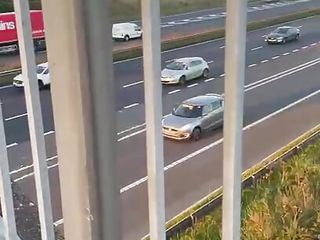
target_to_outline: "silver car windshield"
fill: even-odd
[[[37,73],[37,74],[41,74],[46,68],[42,66],[37,66],[37,71],[36,69]]]
[[[275,30],[274,33],[281,34],[287,34],[288,30],[287,28],[279,28]]]
[[[196,118],[202,116],[202,114],[203,106],[197,106],[186,104],[182,104],[177,107],[177,108],[173,110],[172,114],[176,116],[188,118]]]
[[[185,68],[185,63],[181,62],[173,62],[169,64],[166,66],[167,69],[172,70],[184,70]]]

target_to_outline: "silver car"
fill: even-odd
[[[281,26],[283,27],[279,27],[266,36],[266,40],[265,40],[268,44],[275,43],[280,43],[284,44],[288,42],[288,41],[297,40],[299,39],[300,35],[300,31],[298,28],[289,26]]]
[[[165,137],[177,140],[192,139],[196,141],[200,139],[202,133],[207,130],[216,128],[222,126],[223,122],[224,106],[224,100],[222,96],[217,94],[206,94],[208,95],[197,96],[184,101],[179,105],[173,109],[172,113],[166,117],[162,121],[162,132]]]
[[[199,57],[189,57],[187,58],[183,58],[177,59],[168,64],[162,71],[161,74],[161,82],[164,84],[179,84],[183,85],[186,81],[194,79],[201,77],[206,78],[209,76],[209,68],[208,64],[203,58]]]

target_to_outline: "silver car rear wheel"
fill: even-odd
[[[209,68],[208,70],[207,68],[203,70],[202,77],[204,78],[208,78],[209,76]]]

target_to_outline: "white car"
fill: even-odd
[[[210,71],[208,63],[202,58],[200,57],[187,57],[189,58],[185,58],[177,59],[168,64],[162,71],[161,74],[161,82],[164,84],[179,84],[183,85],[187,81],[201,77],[206,78],[209,76],[209,71]]]
[[[112,38],[115,40],[119,40],[128,41],[131,39],[137,38],[141,38],[142,36],[142,32],[141,27],[134,23],[116,23],[118,24],[113,24],[112,29]]]
[[[50,76],[49,71],[48,62],[40,64],[38,64],[36,69],[38,82],[40,90],[46,86],[50,85]],[[18,87],[19,88],[24,87],[24,80],[22,74],[18,74],[20,75],[15,76],[13,80],[13,83],[14,87]]]

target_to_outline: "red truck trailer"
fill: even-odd
[[[1,13],[0,16],[0,53],[6,53],[18,51],[18,41],[16,25],[15,12],[9,12],[7,13]],[[38,10],[30,11],[31,22],[32,26],[32,34],[34,42],[35,50],[45,50],[45,35],[42,11]]]

